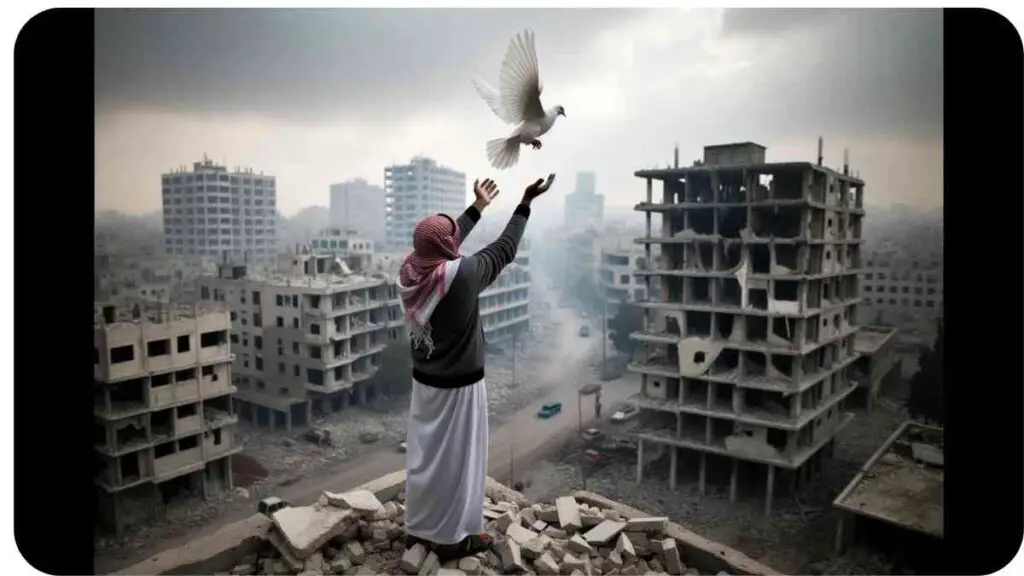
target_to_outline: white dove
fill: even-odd
[[[499,79],[500,92],[481,79],[472,79],[477,91],[495,114],[507,124],[520,124],[508,137],[491,140],[486,144],[488,159],[495,169],[506,169],[515,165],[519,160],[520,144],[530,145],[535,149],[541,149],[540,137],[551,129],[559,116],[565,116],[565,108],[559,105],[545,110],[540,101],[542,86],[540,81],[533,33],[528,30],[513,38],[503,61]]]

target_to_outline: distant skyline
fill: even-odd
[[[768,161],[815,160],[817,136],[825,136],[825,164],[840,166],[844,147],[850,150],[851,165],[867,182],[866,201],[870,206],[903,203],[932,209],[942,203],[942,14],[940,10],[884,9],[840,10],[529,9],[139,10],[103,9],[96,14],[96,209],[143,213],[160,209],[160,173],[203,157],[276,175],[281,213],[288,216],[309,205],[329,205],[329,184],[359,178],[381,185],[384,166],[422,154],[466,173],[469,180],[493,176],[508,193],[498,203],[514,203],[517,189],[549,171],[561,174],[550,209],[558,212],[579,171],[593,171],[609,209],[632,206],[644,196],[643,183],[632,175],[637,169],[668,164],[677,142],[683,164],[701,157],[703,145],[750,140],[768,146]],[[540,151],[524,150],[520,164],[508,172],[488,167],[483,143],[509,131],[475,94],[469,79],[477,73],[494,84],[509,39],[525,27],[535,31],[545,105],[563,104],[567,113]]]

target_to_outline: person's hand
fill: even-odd
[[[477,179],[474,183],[474,192],[476,199],[473,205],[477,210],[482,212],[498,195],[500,192],[495,182],[488,178],[481,182]]]
[[[529,185],[524,192],[523,200],[522,203],[529,205],[533,200],[547,191],[553,183],[555,179],[555,174],[551,173],[546,180],[540,179],[536,180],[533,184]]]

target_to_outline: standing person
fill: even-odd
[[[413,234],[414,252],[407,257],[400,270],[398,286],[409,334],[414,368],[407,436],[406,469],[406,516],[407,546],[419,541],[437,553],[442,562],[488,549],[490,543],[482,526],[488,451],[488,407],[484,377],[485,348],[477,298],[515,258],[530,213],[532,201],[549,189],[556,177],[553,173],[545,180],[539,179],[528,187],[508,224],[496,240],[472,256],[460,256],[459,247],[499,191],[491,179],[473,183],[476,200],[456,221],[443,214],[428,216],[417,225]]]

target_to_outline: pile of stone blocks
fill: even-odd
[[[401,574],[421,576],[523,574],[582,576],[601,576],[658,574],[700,574],[682,563],[675,539],[666,536],[667,517],[625,518],[615,511],[580,503],[572,496],[558,498],[554,504],[530,504],[522,500],[486,500],[483,513],[492,548],[458,560],[443,562],[420,543],[405,549],[403,495],[382,504],[372,492],[361,490],[340,494],[326,493],[312,506],[285,508],[275,513],[265,547],[232,569],[234,575],[276,574],[344,574],[348,575]]]

